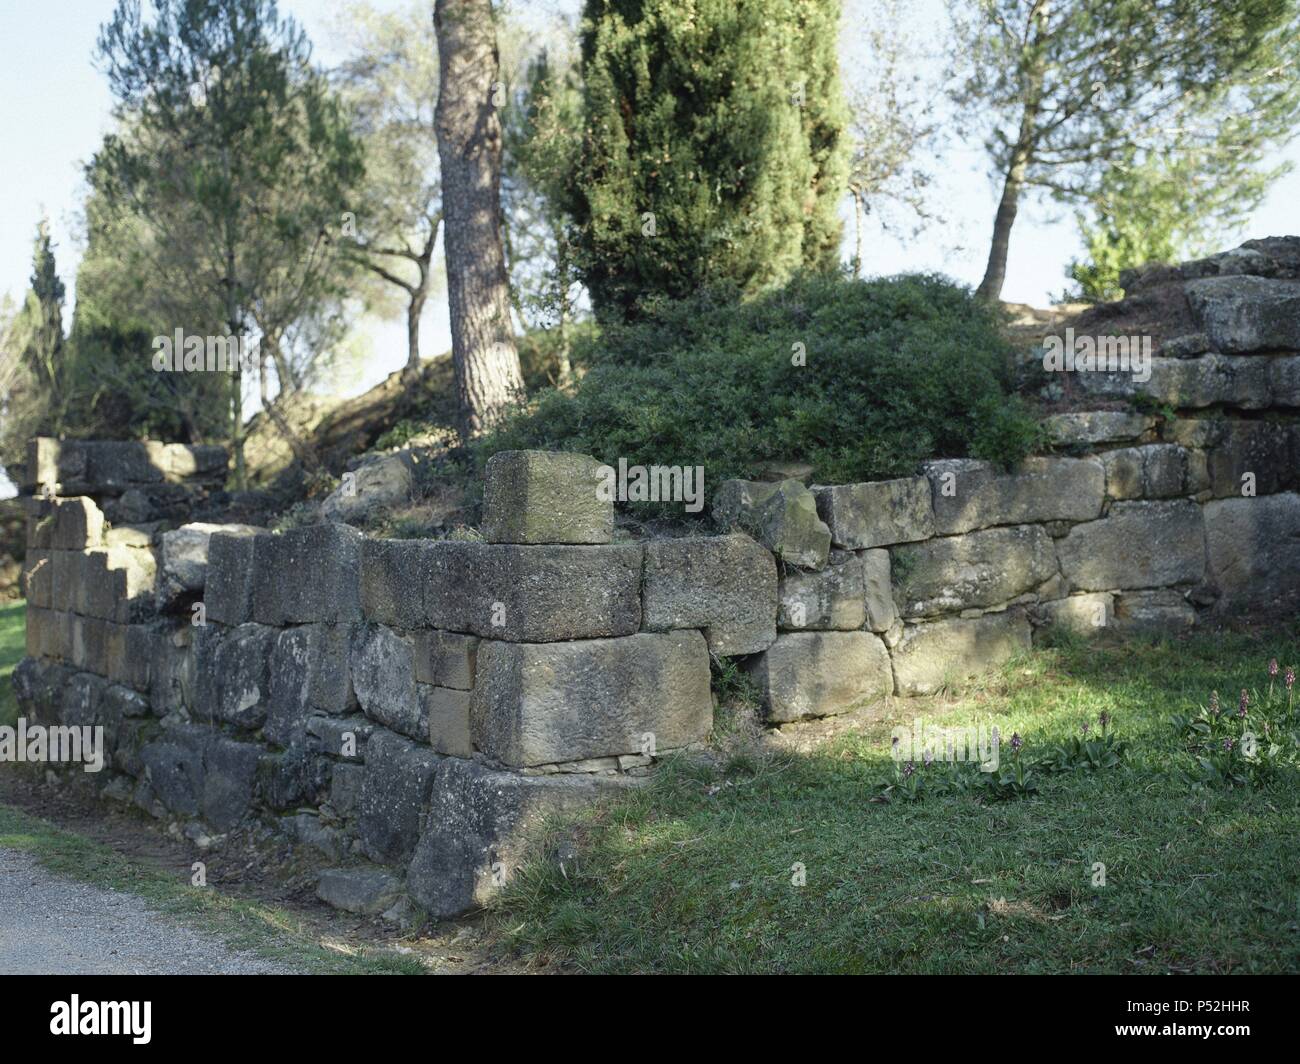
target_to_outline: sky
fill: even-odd
[[[6,149],[0,175],[0,293],[20,299],[28,284],[35,227],[43,211],[50,216],[59,270],[69,290],[64,326],[70,323],[76,264],[80,254],[78,215],[83,195],[82,169],[111,125],[111,99],[105,79],[92,62],[98,26],[110,17],[115,0],[0,0],[0,141]],[[943,223],[914,237],[874,236],[867,244],[865,271],[881,275],[914,270],[940,271],[973,286],[981,277],[998,190],[990,179],[979,144],[949,143],[934,164],[933,202],[943,210]],[[1061,207],[1023,206],[1013,233],[1004,300],[1044,305],[1066,288],[1064,268],[1079,247],[1072,214]],[[337,382],[337,390],[354,393],[375,384],[405,361],[405,334],[402,322],[362,322],[357,327],[367,336],[365,360],[350,380]],[[1239,239],[1300,231],[1300,165],[1276,185]],[[280,0],[281,12],[296,17],[314,41],[316,60],[329,66],[343,58],[332,42],[332,26],[342,6],[338,0]],[[862,11],[873,0],[847,0],[841,43],[844,77],[851,86],[863,50]],[[937,42],[944,0],[903,0],[908,30],[919,42]],[[429,302],[422,328],[422,349],[426,354],[450,348],[445,297]],[[512,0],[514,15],[537,23],[579,9],[579,0]],[[374,6],[385,9],[410,6],[410,0],[373,0]],[[1283,157],[1300,164],[1300,143],[1292,143]],[[944,64],[942,53],[918,57],[919,63]]]

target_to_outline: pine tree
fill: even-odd
[[[838,208],[847,181],[847,112],[840,86],[836,49],[840,0],[587,0],[582,33],[585,138],[568,209],[575,220],[578,264],[597,312],[635,315],[638,302],[658,294],[681,298],[703,285],[734,284],[744,295],[780,283],[802,268],[829,268],[838,261],[841,230]]]

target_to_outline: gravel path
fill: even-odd
[[[22,852],[0,848],[0,974],[239,974],[292,973],[290,969],[249,953],[232,951],[215,936],[186,927],[149,908],[141,898],[61,878],[43,870],[35,860]]]

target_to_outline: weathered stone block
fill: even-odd
[[[204,770],[200,806],[202,820],[218,831],[229,831],[238,825],[253,809],[259,762],[263,749],[255,744],[235,741],[214,734],[204,746]]]
[[[535,544],[603,544],[611,541],[613,527],[614,495],[609,489],[608,468],[587,455],[540,451],[506,451],[495,454],[485,466],[482,531],[488,543]]]
[[[526,842],[539,819],[579,809],[605,794],[618,793],[623,783],[598,777],[569,775],[527,776],[492,770],[476,762],[451,758],[441,764],[432,792],[428,824],[407,870],[407,887],[414,901],[436,918],[451,918],[485,903],[500,882],[507,882],[523,861]]]
[[[821,569],[827,562],[831,539],[829,527],[818,517],[816,497],[800,480],[787,479],[775,483],[739,480],[726,480],[715,490],[712,510],[715,521],[723,529],[738,528],[752,536],[787,564],[812,569]]]
[[[1010,474],[987,462],[965,459],[946,460],[927,463],[925,469],[932,488],[936,534],[947,535],[998,525],[1013,525],[1052,520],[1082,521],[1096,518],[1101,512],[1105,483],[1104,472],[1098,460],[1091,458],[1027,458]]]
[[[383,863],[404,863],[409,861],[424,827],[430,793],[443,760],[431,751],[388,731],[378,730],[368,740],[358,823],[358,831],[364,852],[373,860]]]
[[[437,753],[464,758],[472,757],[473,751],[470,722],[471,718],[471,691],[417,684],[422,715],[428,720],[428,739],[431,746]]]
[[[1182,593],[1169,589],[1160,589],[1151,591],[1124,592],[1116,600],[1114,623],[1116,629],[1125,632],[1138,631],[1170,633],[1189,629],[1196,623],[1196,611]]]
[[[431,544],[422,540],[386,540],[364,539],[361,546],[360,581],[360,597],[363,614],[368,621],[411,630],[424,624],[424,605],[423,590],[428,574],[427,562],[432,555]]]
[[[1295,408],[1300,407],[1300,355],[1274,357],[1270,359],[1269,372],[1270,392],[1274,406]]]
[[[1106,471],[1106,495],[1113,499],[1164,498],[1190,494],[1205,488],[1202,465],[1194,460],[1191,452],[1176,444],[1165,443],[1107,451],[1100,457]]]
[[[526,766],[641,752],[650,735],[655,749],[666,750],[684,746],[707,737],[712,721],[708,649],[698,632],[672,632],[665,634],[640,633],[629,637],[553,644],[520,644],[486,641],[479,648],[477,682],[473,693],[471,722],[474,747],[509,766]]]
[[[428,720],[416,690],[414,647],[411,639],[386,627],[377,625],[359,627],[353,638],[351,653],[351,672],[359,703],[366,715],[392,729],[419,742],[428,738]]]
[[[541,642],[626,635],[638,630],[641,621],[640,590],[643,551],[640,544],[534,546],[443,541],[426,544],[422,561],[426,627],[514,641]]]
[[[364,765],[357,763],[341,763],[334,766],[329,797],[330,804],[339,815],[345,817],[354,817],[360,809],[360,802],[365,772]]]
[[[227,530],[211,533],[208,543],[208,562],[205,576],[204,601],[207,620],[234,627],[253,620],[253,588],[255,580],[254,564],[255,542],[268,536]]]
[[[1119,411],[1088,411],[1057,414],[1045,418],[1043,422],[1051,441],[1060,446],[1089,446],[1101,443],[1121,442],[1140,439],[1153,431],[1156,419],[1148,415]]]
[[[893,597],[889,551],[885,549],[874,549],[861,552],[859,556],[863,564],[867,629],[877,633],[887,632],[897,621],[897,611]]]
[[[317,887],[317,897],[336,908],[361,915],[374,915],[384,912],[395,903],[402,893],[401,883],[396,877],[378,868],[352,868],[325,869],[321,874]]]
[[[1216,497],[1243,496],[1247,489],[1258,495],[1273,494],[1291,489],[1300,481],[1300,472],[1297,468],[1289,425],[1277,422],[1260,421],[1227,421],[1219,423],[1213,442],[1205,448],[1211,490]]]
[[[186,725],[162,730],[158,738],[144,745],[139,754],[144,770],[144,777],[167,810],[183,816],[195,816],[199,815],[204,789],[203,749],[211,736],[207,729]]]
[[[432,630],[423,630],[412,633],[415,646],[415,675],[418,682],[462,690],[471,690],[474,684],[478,638],[457,633]]]
[[[53,563],[50,551],[29,549],[24,560],[23,569],[23,592],[29,608],[51,609],[53,594]]]
[[[282,811],[321,804],[329,794],[334,763],[311,745],[293,745],[279,753],[262,753],[258,765],[258,790],[264,805],[273,810]]]
[[[258,531],[250,525],[222,525],[197,522],[184,525],[178,529],[162,533],[160,540],[157,581],[158,609],[164,610],[172,609],[202,594],[205,588],[210,538],[214,533],[250,535]]]
[[[270,695],[270,655],[277,633],[269,627],[249,623],[227,632],[211,626],[195,629],[195,658],[196,716],[200,719],[220,721],[248,729],[258,729],[266,720]]]
[[[1037,619],[1043,624],[1056,627],[1081,635],[1092,635],[1105,630],[1114,623],[1114,596],[1109,593],[1086,593],[1041,603],[1036,608]]]
[[[791,569],[780,579],[778,627],[786,631],[815,630],[841,630],[850,631],[861,628],[866,622],[866,596],[864,578],[864,565],[860,557],[849,554],[820,572],[804,572]]]
[[[335,523],[324,523],[296,528],[278,535],[254,538],[253,616],[260,623],[279,626],[315,622],[342,623],[361,619],[360,576],[361,534],[349,526]]]
[[[101,546],[103,541],[104,515],[92,499],[84,497],[53,499],[54,525],[51,544],[55,549],[77,551]]]
[[[1185,286],[1188,302],[1201,327],[1217,350],[1227,354],[1286,349],[1300,349],[1300,284],[1268,277],[1235,277],[1212,277],[1189,281]]]
[[[1074,526],[1057,544],[1062,572],[1073,588],[1084,590],[1138,589],[1199,582],[1205,570],[1204,524],[1200,507],[1191,501],[1115,502],[1106,518]]]
[[[1030,626],[1022,610],[1013,609],[969,619],[951,618],[907,628],[900,643],[893,649],[893,665],[897,693],[901,695],[925,695],[934,693],[948,684],[966,679],[1027,651],[1030,646]]]
[[[307,733],[319,740],[322,751],[330,755],[348,760],[363,761],[366,742],[378,725],[361,716],[333,717],[314,716],[308,719],[306,727]]]
[[[650,631],[702,628],[712,653],[723,656],[752,653],[762,650],[774,640],[777,609],[777,575],[774,560],[766,550],[743,533],[717,537],[694,537],[652,541],[646,545],[643,627]]]
[[[893,682],[888,651],[878,637],[866,632],[808,632],[781,634],[769,648],[746,664],[746,669],[759,685],[766,717],[773,722],[787,722],[810,716],[824,716],[845,712],[867,700],[882,697],[893,692]]]
[[[409,450],[371,458],[345,475],[345,479],[321,504],[321,515],[325,520],[361,525],[373,516],[395,509],[410,501],[414,491],[414,461]]]
[[[1265,610],[1286,607],[1300,596],[1300,495],[1292,492],[1255,498],[1230,498],[1208,502],[1204,509],[1210,575],[1221,593],[1216,608],[1223,612],[1248,609]]]
[[[896,584],[894,593],[902,617],[915,618],[1000,605],[1035,588],[1058,572],[1053,541],[1041,527],[1032,524],[1013,527],[988,529],[959,536],[938,538],[919,544],[895,548],[892,553]]]
[[[924,476],[883,481],[813,488],[820,516],[830,529],[834,545],[849,549],[871,548],[926,539],[934,534],[934,517],[929,482]]]

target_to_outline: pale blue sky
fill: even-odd
[[[110,16],[114,0],[0,0],[0,131],[6,151],[0,178],[0,289],[19,299],[27,284],[34,227],[43,208],[51,217],[60,271],[71,292],[79,250],[77,216],[81,200],[81,167],[109,127],[111,101],[104,78],[91,64],[98,26]],[[868,243],[867,272],[883,274],[909,270],[938,270],[973,285],[981,275],[997,190],[989,180],[979,144],[950,144],[937,162],[934,201],[945,213],[946,223],[911,240],[874,238]],[[1042,304],[1065,287],[1063,268],[1078,248],[1072,217],[1058,208],[1028,207],[1022,209],[1014,232],[1004,299]],[[1300,173],[1294,172],[1275,186],[1242,237],[1300,232]],[[348,382],[350,391],[373,384],[405,361],[404,331],[400,323],[368,326],[371,353],[358,379]],[[298,17],[315,43],[317,59],[328,64],[340,58],[330,43],[329,26],[341,7],[336,0],[281,0],[281,11]],[[841,45],[846,80],[852,82],[864,42],[854,29],[868,0],[848,0]],[[936,42],[943,0],[920,0],[903,6],[918,40]],[[424,351],[435,352],[448,348],[445,302],[438,300],[426,309]],[[514,9],[538,20],[555,11],[576,11],[579,0],[515,0]],[[382,8],[406,6],[407,0],[374,0]],[[1286,156],[1300,163],[1300,148],[1293,142]],[[942,54],[922,61],[942,64]],[[70,298],[64,321],[72,318]]]

